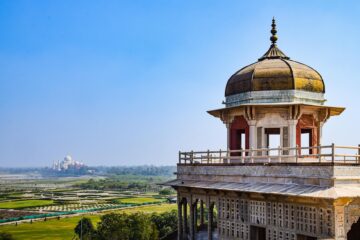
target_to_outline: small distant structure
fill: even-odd
[[[65,171],[69,169],[80,169],[87,166],[82,162],[73,160],[71,156],[69,155],[66,155],[62,161],[54,161],[53,164],[52,169],[58,171]]]
[[[177,201],[177,196],[173,197],[168,197],[167,199],[169,203],[176,203]]]

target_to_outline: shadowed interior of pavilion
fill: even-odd
[[[184,198],[179,201],[178,208],[178,232],[180,239],[187,239],[191,236],[196,236],[196,239],[201,240],[207,240],[218,239],[218,234],[216,230],[217,222],[216,223],[217,216],[217,212],[216,207],[214,203],[208,204],[206,205],[204,201],[199,199],[195,200],[195,203],[191,204],[187,202],[186,198]]]

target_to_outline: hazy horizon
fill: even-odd
[[[0,167],[40,167],[47,166],[69,154],[75,159],[91,166],[100,165],[176,165],[179,150],[191,150],[224,149],[226,145],[226,128],[220,120],[209,115],[205,111],[222,107],[226,82],[231,75],[242,67],[256,61],[269,47],[271,17],[276,17],[278,29],[278,47],[292,59],[307,64],[321,73],[326,84],[326,105],[347,107],[341,116],[331,118],[324,126],[322,144],[356,145],[360,143],[356,138],[360,128],[357,124],[360,80],[357,75],[360,35],[359,21],[360,3],[356,1],[294,1],[267,1],[203,1],[57,1],[0,1],[0,115]]]

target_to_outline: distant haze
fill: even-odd
[[[278,29],[278,46],[292,59],[308,64],[320,72],[325,80],[327,104],[348,107],[342,116],[330,119],[324,127],[323,144],[334,142],[340,144],[357,145],[360,141],[359,107],[360,99],[359,57],[360,53],[360,3],[356,1],[207,1],[92,1],[0,1],[0,166],[50,166],[54,160],[61,160],[67,154],[88,165],[138,165],[142,164],[175,165],[179,150],[202,150],[226,148],[226,129],[222,122],[207,114],[206,110],[222,107],[225,85],[229,77],[240,68],[257,60],[269,47],[271,17],[276,16]]]

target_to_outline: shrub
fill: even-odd
[[[4,232],[0,232],[0,240],[14,240],[14,239],[11,234]]]

